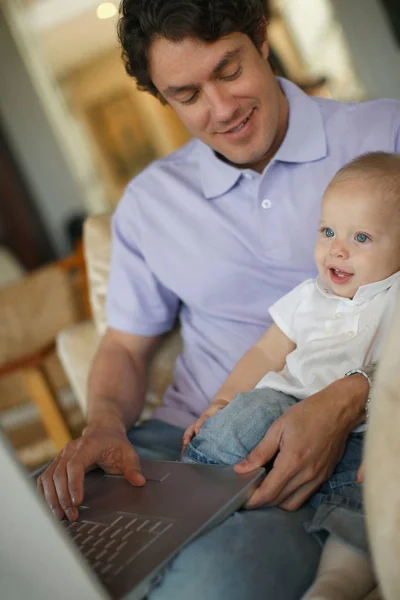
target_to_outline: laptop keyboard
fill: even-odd
[[[173,524],[172,520],[120,512],[107,513],[107,511],[91,510],[80,506],[80,520],[72,523],[63,519],[62,523],[86,559],[104,584],[108,584],[124,570],[142,552],[169,529]]]

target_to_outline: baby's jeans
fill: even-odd
[[[291,407],[299,401],[292,396],[266,388],[258,388],[249,392],[237,394],[233,400],[222,410],[206,421],[198,435],[194,437],[186,448],[182,460],[186,462],[196,463],[233,465],[245,458],[257,446],[273,423]],[[353,433],[348,438],[344,454],[332,475],[310,499],[310,503],[316,510],[313,521],[305,523],[306,530],[316,535],[322,545],[329,534],[335,535],[350,545],[367,554],[368,548],[362,498],[362,486],[356,482],[356,475],[362,459],[363,433]],[[270,463],[266,468],[273,468]]]

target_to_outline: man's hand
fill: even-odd
[[[228,402],[224,400],[216,399],[209,406],[196,421],[189,426],[184,433],[183,438],[182,453],[195,435],[197,435],[204,424],[209,418],[224,408],[228,403]]]
[[[297,510],[330,476],[343,454],[347,438],[351,430],[361,422],[362,408],[368,391],[362,387],[363,383],[359,380],[361,389],[356,398],[350,398],[355,381],[349,382],[341,379],[314,395],[293,406],[273,424],[263,439],[246,458],[235,466],[235,472],[246,473],[258,467],[263,466],[274,459],[272,468],[262,484],[247,503],[246,508],[254,508],[264,505],[277,506],[290,511]],[[353,399],[353,406],[349,400]]]
[[[139,458],[129,442],[124,431],[104,428],[96,429],[88,427],[81,438],[68,443],[37,481],[38,490],[43,494],[47,503],[60,520],[64,515],[71,521],[78,519],[78,506],[82,503],[84,495],[84,478],[86,471],[95,466],[102,468],[107,474],[121,475],[134,486],[143,486],[146,482],[141,472]]]

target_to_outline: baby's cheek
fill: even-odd
[[[317,242],[314,253],[314,259],[316,263],[318,268],[322,267],[324,263],[327,252],[326,248],[324,246],[321,242]]]

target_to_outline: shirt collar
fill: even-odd
[[[345,298],[335,295],[328,286],[327,287],[319,276],[316,280],[316,284],[318,289],[324,297],[340,300],[349,304],[360,304],[370,300],[378,294],[391,288],[400,278],[400,270],[398,272],[383,280],[361,286],[357,291],[353,299]]]
[[[227,163],[218,157],[214,151],[208,146],[202,142],[198,141],[197,153],[199,158],[200,176],[200,181],[204,194],[207,199],[215,198],[226,193],[235,185],[242,174],[242,170],[234,166]]]
[[[279,83],[289,103],[289,121],[287,133],[273,160],[278,160],[284,162],[303,163],[312,162],[327,156],[327,143],[323,120],[319,105],[315,99],[307,95],[297,86],[291,82],[282,78],[278,78]]]
[[[308,96],[294,84],[282,78],[277,79],[289,103],[289,121],[287,133],[280,147],[271,162],[279,160],[283,162],[302,163],[311,162],[323,158],[327,155],[327,145],[323,119],[318,104],[314,98]],[[209,199],[222,195],[230,190],[244,173],[242,169],[228,164],[219,158],[212,149],[201,141],[197,140],[197,150],[200,169],[201,183],[205,197]]]

